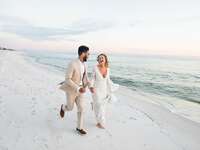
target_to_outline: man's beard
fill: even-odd
[[[87,57],[86,55],[83,59],[84,62],[87,62]]]

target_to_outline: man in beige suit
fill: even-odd
[[[78,133],[82,135],[87,134],[87,133],[83,128],[83,115],[84,109],[83,102],[84,104],[83,95],[86,91],[86,87],[90,85],[87,74],[87,69],[84,63],[85,62],[86,62],[89,56],[89,48],[86,46],[81,46],[78,48],[78,52],[79,58],[74,60],[69,63],[66,73],[65,77],[65,81],[62,83],[61,84],[60,89],[64,91],[66,94],[66,100],[67,100],[65,105],[63,104],[61,105],[60,114],[61,118],[63,118],[65,114],[66,111],[72,111],[74,106],[74,103],[76,103],[77,109],[77,119],[78,119],[77,123],[77,127],[76,129]]]

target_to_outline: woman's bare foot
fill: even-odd
[[[105,129],[105,127],[99,123],[97,123],[96,126],[101,129]]]

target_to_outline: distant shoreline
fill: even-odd
[[[16,51],[16,50],[8,48],[0,47],[0,50],[5,51],[3,50],[12,51]]]

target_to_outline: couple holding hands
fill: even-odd
[[[77,110],[77,126],[76,130],[79,134],[83,135],[87,134],[87,133],[83,127],[84,102],[84,100],[83,96],[86,91],[86,87],[88,87],[92,95],[93,102],[91,103],[94,111],[97,123],[96,126],[99,128],[104,129],[105,127],[105,111],[106,103],[110,101],[115,101],[115,96],[113,95],[113,91],[117,89],[118,85],[116,87],[110,79],[110,72],[108,64],[108,59],[106,55],[102,54],[98,55],[97,60],[98,63],[94,68],[91,81],[89,79],[87,73],[87,68],[85,64],[86,60],[87,61],[90,54],[89,52],[89,48],[86,46],[80,46],[78,49],[78,59],[76,59],[70,62],[66,71],[65,80],[65,81],[61,83],[60,89],[64,91],[66,94],[66,104],[62,104],[61,106],[60,113],[61,118],[63,118],[65,114],[66,111],[70,111],[73,110],[74,105],[76,102]]]

